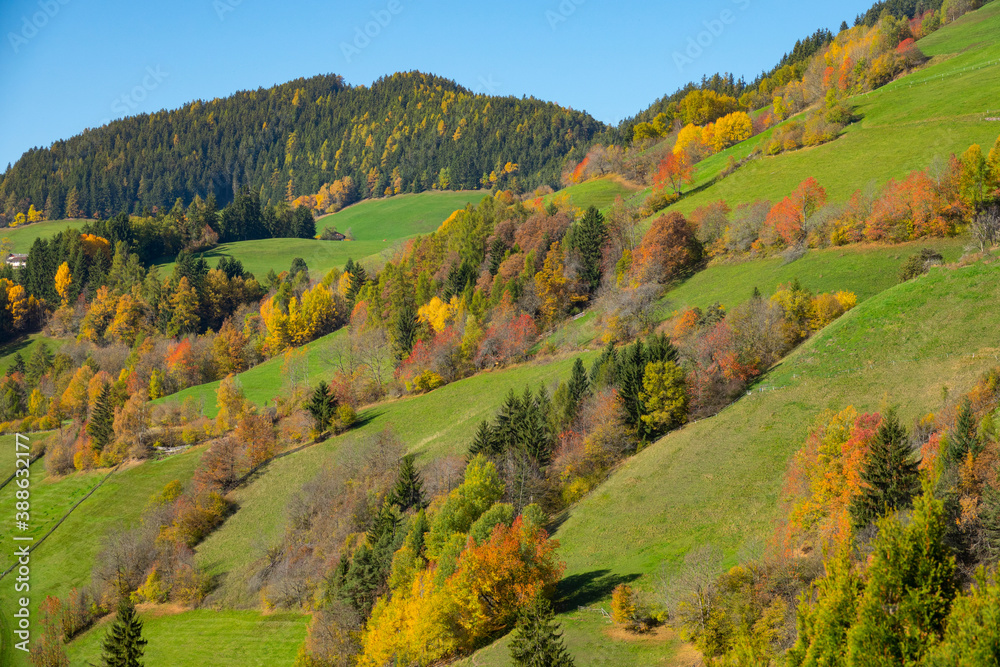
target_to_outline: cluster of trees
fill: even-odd
[[[50,146],[26,152],[0,180],[1,213],[8,222],[33,205],[49,218],[109,216],[121,210],[135,212],[211,196],[226,204],[246,188],[265,203],[292,202],[297,196],[321,192],[323,184],[340,185],[360,198],[431,189],[476,189],[496,173],[505,188],[530,188],[543,183],[555,183],[563,157],[578,144],[584,144],[605,127],[587,115],[534,99],[478,95],[444,78],[413,72],[384,77],[368,87],[346,85],[340,76],[326,75],[296,80],[267,89],[240,92],[223,99],[192,102],[179,109],[125,118]],[[503,169],[511,162],[520,165],[515,174]]]
[[[871,665],[872,656],[880,655],[886,664],[989,664],[1000,640],[995,619],[1000,606],[1000,588],[989,571],[1000,551],[1000,488],[997,484],[996,466],[1000,436],[996,427],[1000,370],[986,374],[972,391],[906,429],[893,409],[863,415],[852,408],[823,414],[789,467],[784,495],[788,502],[786,519],[779,527],[774,553],[767,560],[740,565],[719,576],[711,573],[721,565],[721,555],[706,547],[691,553],[679,580],[685,587],[670,590],[666,599],[672,620],[709,658],[769,664],[783,658],[791,665]]]
[[[741,205],[733,210],[722,200],[697,208],[690,216],[698,239],[711,257],[801,246],[822,247],[866,241],[896,243],[922,238],[952,236],[971,222],[986,247],[995,241],[996,225],[992,224],[991,209],[1000,197],[1000,142],[999,138],[988,154],[975,144],[960,156],[953,156],[943,167],[915,171],[902,180],[892,179],[878,190],[858,189],[846,204],[828,203],[826,191],[814,178],[807,178],[787,197],[775,204],[761,201]]]

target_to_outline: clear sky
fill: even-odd
[[[748,79],[774,64],[799,39],[822,27],[834,30],[870,5],[872,0],[814,4],[788,0],[702,0],[695,2],[576,0],[511,0],[496,2],[405,0],[299,1],[257,0],[0,0],[0,92],[0,170],[33,146],[45,146],[124,115],[175,108],[193,99],[208,99],[322,73],[339,73],[351,84],[364,85],[395,71],[419,70],[450,78],[477,92],[536,97],[588,112],[603,122],[617,123],[688,81],[716,71],[731,71]]]

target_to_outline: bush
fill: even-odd
[[[430,370],[426,370],[414,378],[412,384],[412,391],[419,393],[427,393],[446,384],[444,378],[440,375]]]
[[[943,256],[939,253],[931,249],[924,248],[920,252],[910,256],[904,262],[900,270],[900,281],[905,282],[924,274],[928,271],[931,266],[938,265],[943,262]]]

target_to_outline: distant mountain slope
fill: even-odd
[[[223,99],[192,102],[179,109],[129,117],[50,146],[26,152],[0,180],[0,200],[5,212],[45,206],[50,218],[63,217],[72,190],[78,205],[72,217],[164,206],[213,192],[222,205],[244,186],[261,195],[264,201],[317,192],[323,184],[350,177],[361,197],[426,190],[434,186],[450,189],[476,189],[496,171],[507,186],[515,181],[525,187],[557,182],[562,160],[570,150],[606,128],[588,115],[535,99],[478,95],[444,78],[413,72],[384,77],[370,86],[347,86],[341,77],[332,74],[296,80],[267,89],[240,92]],[[516,171],[503,170],[510,163],[519,165]]]

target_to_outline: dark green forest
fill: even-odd
[[[342,77],[331,74],[296,80],[267,89],[239,92],[227,98],[193,102],[178,109],[124,118],[45,148],[29,150],[0,179],[0,201],[7,219],[33,205],[50,219],[110,215],[125,210],[135,213],[213,194],[221,206],[245,189],[259,196],[263,205],[317,192],[322,185],[349,177],[360,198],[432,189],[473,189],[488,185],[491,172],[502,174],[502,187],[518,190],[545,184],[557,185],[565,155],[607,128],[588,115],[535,99],[478,95],[444,78],[412,72],[384,77],[369,87],[347,85]],[[517,171],[503,171],[508,162],[518,165]]]

